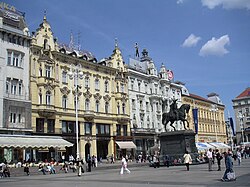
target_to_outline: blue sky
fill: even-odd
[[[55,35],[60,43],[69,43],[71,30],[75,38],[75,43],[77,43],[77,36],[80,31],[80,40],[81,48],[90,51],[99,59],[110,56],[114,47],[115,38],[118,38],[118,45],[122,51],[125,62],[127,63],[130,56],[133,57],[135,53],[134,44],[138,42],[140,52],[145,47],[159,69],[162,63],[174,72],[174,80],[179,80],[185,83],[190,92],[203,97],[212,92],[218,93],[222,101],[226,106],[226,115],[228,110],[233,116],[232,100],[248,87],[250,86],[250,0],[147,0],[74,0],[70,1],[66,0],[29,0],[21,1],[13,0],[3,1],[15,6],[17,9],[26,13],[26,20],[31,31],[35,31],[42,21],[45,10],[49,22]]]

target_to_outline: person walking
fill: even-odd
[[[212,153],[212,149],[210,148],[207,152],[206,157],[207,155],[208,161],[208,171],[212,171],[212,161],[213,157]]]
[[[216,149],[216,157],[217,161],[218,169],[217,171],[221,171],[221,161],[223,158],[218,149]]]
[[[240,166],[242,157],[240,150],[238,149],[236,153],[238,164],[238,166]]]
[[[191,156],[188,151],[186,151],[183,157],[184,158],[184,162],[186,166],[187,171],[189,171],[189,166],[192,162],[192,160]]]
[[[127,167],[127,162],[125,157],[123,155],[122,157],[122,161],[121,159],[122,165],[120,172],[121,176],[122,175],[125,169],[127,172],[128,173],[130,173],[130,171]]]
[[[29,164],[27,162],[26,165],[24,167],[24,171],[27,175],[28,177],[30,175],[29,166]]]
[[[225,163],[226,169],[222,178],[220,179],[223,181],[225,181],[236,180],[235,175],[233,171],[233,162],[232,157],[229,151],[228,153],[226,152],[224,152]],[[229,175],[227,174],[231,173],[231,175]],[[228,177],[230,176],[230,178]]]

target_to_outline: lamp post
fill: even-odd
[[[214,118],[215,132],[216,138],[216,142],[218,142],[217,133],[216,120],[216,119],[215,115],[218,110],[217,106],[216,105],[212,105],[212,109],[211,107],[210,111],[214,112]]]
[[[74,66],[73,68],[71,64],[70,67],[70,71],[68,73],[70,79],[73,80],[74,80],[75,100],[75,109],[76,127],[76,160],[78,163],[78,172],[78,176],[81,176],[81,167],[79,167],[81,165],[80,162],[79,146],[78,137],[78,131],[79,133],[78,124],[78,96],[79,90],[81,87],[82,86],[78,85],[78,81],[79,79],[83,79],[83,72],[81,70],[81,65],[79,64],[77,65],[72,65]]]
[[[245,142],[244,137],[244,123],[243,122],[244,114],[243,114],[240,112],[238,112],[238,116],[240,123],[242,138],[242,143],[244,143]]]

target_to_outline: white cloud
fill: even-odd
[[[201,0],[203,6],[207,6],[210,9],[212,9],[216,7],[216,6],[220,6],[220,4],[223,8],[228,9],[245,9],[245,8],[249,10],[250,10],[250,1],[248,0]]]
[[[200,50],[200,51],[199,55],[202,56],[214,55],[217,56],[222,56],[230,52],[226,49],[225,50],[225,45],[229,45],[230,44],[230,40],[228,35],[224,35],[218,39],[214,38],[214,37],[205,44],[204,44]]]
[[[201,37],[196,36],[193,34],[191,34],[186,40],[185,38],[184,44],[183,42],[182,47],[191,47],[196,46],[199,41],[200,39],[201,41]]]
[[[185,0],[177,0],[177,4],[182,4],[184,1]]]

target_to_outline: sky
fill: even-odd
[[[75,44],[80,44],[81,49],[88,50],[99,60],[110,56],[114,48],[116,38],[123,55],[124,61],[128,64],[128,59],[135,56],[135,44],[137,41],[140,51],[147,49],[158,70],[162,64],[174,72],[174,81],[179,81],[184,82],[189,92],[198,95],[207,99],[207,94],[214,92],[218,94],[225,106],[225,117],[228,118],[228,112],[234,117],[232,101],[236,97],[248,87],[250,87],[250,0],[138,0],[35,0],[5,0],[4,2],[14,6],[19,10],[25,13],[25,18],[31,33],[36,30],[43,19],[45,9],[47,18],[51,26],[54,36],[58,38],[59,43],[69,43],[71,33],[73,34]]]

